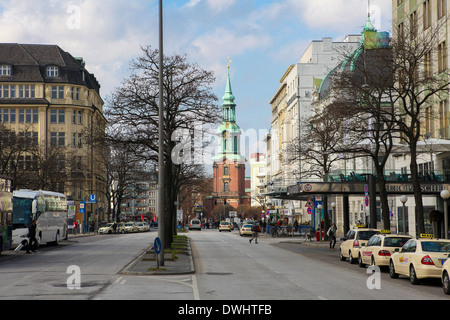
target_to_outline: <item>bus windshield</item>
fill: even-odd
[[[32,205],[33,199],[19,198],[14,197],[13,200],[14,215],[13,216],[13,225],[29,225],[31,221],[32,215]]]

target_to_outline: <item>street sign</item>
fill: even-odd
[[[86,203],[90,204],[94,204],[97,203],[97,198],[96,194],[90,194],[89,201],[86,201]]]
[[[159,254],[161,251],[161,241],[159,237],[156,237],[154,243],[154,249],[156,254]]]
[[[308,214],[312,214],[312,208],[310,207],[308,207],[307,212]]]
[[[84,202],[80,202],[80,213],[85,213],[85,203]]]
[[[366,207],[369,206],[369,198],[367,195],[365,198],[365,205]]]
[[[310,208],[314,207],[314,203],[311,198],[309,198],[305,206],[305,207],[309,207]]]

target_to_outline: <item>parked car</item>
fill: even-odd
[[[421,279],[428,278],[442,278],[443,266],[449,257],[450,251],[450,240],[432,238],[434,237],[431,235],[421,235],[420,239],[411,239],[403,245],[402,249],[396,249],[396,252],[392,256],[389,263],[390,274],[391,278],[397,278],[401,275],[407,276],[412,284],[419,284]]]
[[[126,223],[125,224],[125,232],[128,233],[132,233],[137,232],[138,229],[135,223],[133,222],[128,222]]]
[[[377,229],[361,228],[354,228],[356,229],[349,230],[344,238],[342,239],[343,241],[340,247],[339,258],[344,261],[348,258],[351,264],[356,263],[359,253],[361,247],[365,245],[370,238],[381,231]]]
[[[375,265],[385,267],[389,266],[389,261],[391,256],[395,251],[396,248],[401,248],[411,237],[411,236],[386,233],[381,233],[372,236],[369,240],[365,246],[361,247],[358,258],[358,263],[361,268],[367,265]]]
[[[98,233],[101,234],[113,234],[114,232],[114,227],[113,229],[114,223],[107,223],[106,226],[99,228]],[[125,227],[124,223],[116,223],[116,233],[124,233],[125,231]]]

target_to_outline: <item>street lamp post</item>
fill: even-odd
[[[158,234],[162,244],[161,247],[161,251],[159,255],[160,259],[160,266],[165,266],[164,260],[165,232],[165,211],[164,196],[165,192],[164,183],[164,116],[164,106],[163,102],[164,98],[163,87],[163,0],[159,0],[159,129],[159,138],[158,171],[158,201],[159,221]]]
[[[400,198],[400,202],[401,201],[403,205],[402,212],[403,228],[403,233],[406,234],[406,224],[405,207],[405,203],[406,203],[408,199],[406,195],[402,195]]]
[[[444,201],[444,238],[447,239],[448,239],[448,215],[447,200],[450,196],[450,192],[449,191],[445,189],[446,190],[442,190],[440,194],[441,197]]]

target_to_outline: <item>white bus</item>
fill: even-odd
[[[47,191],[19,190],[13,192],[13,247],[23,244],[28,243],[28,226],[31,224],[32,220],[36,220],[36,238],[39,244],[45,243],[57,245],[60,239],[67,239],[68,227],[67,219],[68,215],[67,204],[67,200],[65,194]]]

